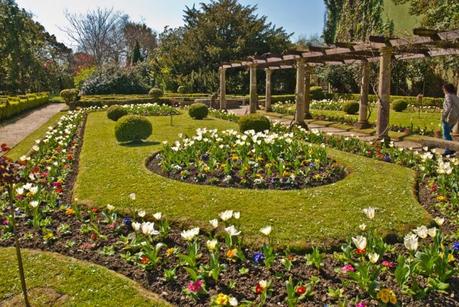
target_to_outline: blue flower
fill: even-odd
[[[314,168],[315,166],[315,165],[312,161],[309,165],[310,168]]]
[[[459,242],[454,242],[452,247],[453,251],[458,252],[459,252]]]
[[[123,224],[130,228],[132,224],[132,221],[130,217],[124,217],[123,220]]]
[[[390,155],[386,154],[384,157],[384,161],[387,162],[391,162],[391,158]]]
[[[254,262],[258,264],[264,260],[265,258],[262,252],[256,252],[253,257]]]

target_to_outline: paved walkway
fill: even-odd
[[[10,148],[16,145],[26,137],[34,131],[44,124],[54,115],[63,109],[65,105],[61,103],[50,103],[50,104],[30,112],[24,114],[4,122],[0,123],[0,144],[6,143]]]
[[[311,129],[316,129],[321,132],[334,134],[335,135],[339,135],[352,137],[356,137],[364,141],[368,142],[375,141],[376,137],[371,135],[353,131],[346,130],[341,128],[329,127],[322,125],[317,124],[312,121],[308,121],[308,127]],[[414,150],[422,150],[422,144],[412,141],[405,140],[401,141],[394,141],[394,145],[397,147]],[[242,106],[238,109],[233,109],[227,110],[230,112],[240,116],[245,115],[249,113],[249,106]],[[280,118],[269,116],[268,117],[273,121],[279,122],[283,124],[290,125],[291,119]],[[432,150],[436,151],[443,152],[443,149],[439,148],[435,148]]]

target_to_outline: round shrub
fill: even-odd
[[[343,110],[345,113],[350,115],[355,114],[359,111],[359,104],[358,102],[350,101],[343,104]]]
[[[314,86],[310,88],[310,96],[312,100],[321,100],[325,99],[325,94],[323,91],[322,87],[318,86]]]
[[[392,102],[392,109],[396,112],[401,112],[407,109],[408,105],[408,102],[406,100],[402,99],[397,99]]]
[[[65,103],[68,105],[70,110],[74,110],[76,107],[76,103],[79,99],[79,90],[74,88],[70,89],[65,89],[60,92],[60,96],[64,99]]]
[[[118,142],[138,142],[148,138],[152,132],[152,125],[150,121],[146,117],[135,115],[127,115],[120,118],[115,127],[115,135]]]
[[[244,132],[249,130],[253,130],[256,132],[262,132],[266,130],[270,130],[271,123],[270,122],[268,118],[262,115],[254,114],[249,115],[240,117],[239,122],[239,126],[240,132]]]
[[[188,92],[188,88],[187,87],[182,85],[183,86],[179,86],[177,89],[177,93],[182,94],[184,94]]]
[[[118,105],[111,105],[107,110],[107,117],[112,120],[115,121],[128,114],[127,110],[124,108]]]
[[[157,88],[152,88],[149,92],[149,96],[151,96],[155,102],[157,100],[162,96],[163,96],[163,91],[161,89]]]
[[[194,103],[190,106],[189,110],[189,114],[193,119],[197,119],[199,120],[203,119],[207,117],[209,111],[207,105],[206,105],[202,103]]]

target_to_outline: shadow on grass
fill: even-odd
[[[134,141],[136,142],[120,143],[118,144],[125,147],[143,147],[157,145],[161,143],[158,141]]]

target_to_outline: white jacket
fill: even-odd
[[[459,120],[459,97],[453,94],[446,94],[443,106],[442,117],[442,121],[447,122],[450,126],[454,126]]]

